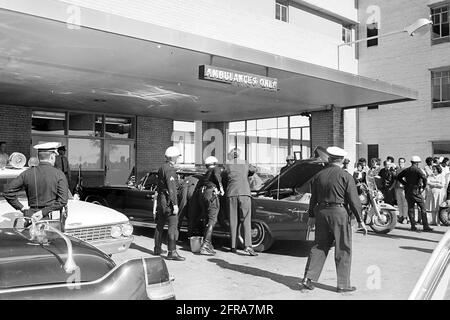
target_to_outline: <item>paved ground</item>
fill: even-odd
[[[175,278],[174,287],[178,299],[196,299],[200,300],[217,299],[221,300],[232,299],[259,299],[263,300],[282,299],[407,299],[432,252],[443,235],[449,229],[444,227],[435,227],[434,233],[411,232],[406,225],[400,225],[388,235],[378,235],[370,232],[366,237],[359,233],[354,234],[353,244],[354,250],[352,269],[352,284],[358,288],[357,292],[350,294],[339,294],[335,293],[336,278],[333,255],[335,250],[331,250],[316,290],[304,293],[299,290],[298,284],[306,263],[310,245],[306,243],[291,241],[277,241],[269,252],[262,253],[257,257],[252,257],[242,254],[233,254],[219,248],[215,257],[196,255],[190,252],[188,247],[181,247],[180,252],[187,258],[185,262],[167,261],[169,271]],[[153,248],[153,229],[135,228],[135,241],[128,251],[112,256],[117,263],[135,257],[151,256]],[[226,239],[215,239],[216,248],[219,244],[227,245]]]

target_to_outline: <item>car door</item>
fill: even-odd
[[[125,207],[125,211],[131,222],[132,221],[147,223],[153,223],[155,218],[156,210],[156,191],[157,177],[156,172],[152,174],[148,174],[146,179],[143,182],[138,188],[129,189],[126,193]]]

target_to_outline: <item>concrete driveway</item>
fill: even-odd
[[[218,254],[214,256],[204,256],[191,253],[187,244],[180,246],[179,252],[187,258],[185,262],[166,261],[170,272],[175,278],[174,287],[178,299],[208,300],[213,299],[223,300],[234,299],[240,300],[315,299],[407,299],[436,245],[448,228],[444,227],[435,227],[434,233],[410,232],[408,225],[400,225],[388,235],[379,235],[371,232],[366,236],[354,232],[353,241],[352,284],[358,288],[356,292],[349,294],[339,294],[335,293],[336,277],[334,262],[334,250],[330,251],[327,261],[316,289],[311,292],[300,292],[298,284],[302,276],[311,244],[297,241],[278,241],[269,251],[254,257],[246,256],[242,251],[237,254],[227,252],[228,239],[213,239]],[[153,256],[153,230],[142,228],[135,228],[135,241],[128,251],[112,256],[117,263],[131,258]],[[181,240],[186,240],[182,234]]]

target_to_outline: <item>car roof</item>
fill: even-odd
[[[29,235],[28,231],[21,232],[16,229],[0,229],[0,275],[0,290],[9,288],[62,283],[66,283],[70,275],[64,272],[63,266],[67,258],[67,247],[64,239],[57,237],[51,239],[48,245],[39,244],[29,240]],[[82,282],[95,280],[100,278],[116,265],[106,254],[92,246],[80,240],[74,238],[70,238],[72,243],[74,261],[80,268],[80,281]]]

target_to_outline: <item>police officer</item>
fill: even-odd
[[[202,212],[205,214],[207,222],[205,227],[204,240],[200,250],[200,254],[207,255],[214,255],[215,253],[212,243],[212,237],[213,229],[216,223],[220,209],[220,201],[219,196],[224,195],[224,189],[222,184],[221,169],[217,166],[218,160],[215,156],[210,156],[205,159],[205,164],[207,168],[207,171],[202,178],[199,184],[200,190],[200,203],[202,208]]]
[[[336,147],[330,147],[326,149],[329,154],[329,165],[314,176],[311,186],[311,196],[309,210],[309,227],[315,226],[315,243],[311,250],[305,270],[305,275],[301,284],[304,289],[314,290],[314,283],[318,280],[328,253],[335,240],[335,259],[337,275],[337,292],[350,292],[357,289],[350,286],[351,254],[352,254],[351,221],[350,213],[346,209],[347,205],[356,218],[359,227],[363,229],[364,234],[368,233],[360,217],[361,207],[353,177],[349,173],[342,169],[344,158],[347,154],[343,149]]]
[[[71,183],[71,174],[68,160],[65,154],[66,154],[66,148],[65,146],[61,146],[56,150],[58,150],[58,154],[56,157],[54,166],[62,171],[65,175],[68,182],[69,187]]]
[[[295,163],[295,157],[292,155],[288,155],[286,158],[286,164],[285,166],[281,168],[280,173],[282,173],[291,166]]]
[[[422,193],[425,188],[427,183],[427,179],[423,171],[418,167],[422,160],[417,156],[413,156],[411,159],[411,166],[403,170],[398,174],[397,179],[400,183],[404,185],[405,196],[408,206],[408,213],[411,225],[411,231],[417,231],[415,217],[415,204],[417,203],[420,213],[419,217],[421,217],[424,232],[430,232],[434,230],[429,227],[424,201]]]
[[[255,168],[250,167],[244,160],[240,160],[240,150],[237,148],[233,148],[228,155],[228,161],[225,166],[224,175],[226,179],[226,196],[229,216],[231,240],[231,252],[236,253],[236,241],[239,216],[243,218],[243,223],[245,251],[249,256],[255,256],[259,255],[252,249],[251,228],[251,194],[248,177],[256,172]]]
[[[59,143],[55,142],[50,142],[33,146],[38,151],[39,165],[30,168],[22,173],[11,182],[8,189],[4,194],[5,199],[14,209],[19,210],[27,217],[31,217],[35,220],[47,219],[51,219],[51,212],[61,210],[67,205],[68,199],[68,184],[65,175],[59,170],[54,167],[55,158],[58,153],[57,150]],[[22,205],[18,199],[18,191],[25,190],[28,200],[28,208]]]
[[[168,249],[167,260],[184,261],[184,257],[180,256],[176,250],[176,242],[178,239],[178,215],[179,211],[177,199],[178,177],[174,166],[181,154],[177,148],[172,146],[166,149],[165,155],[166,161],[158,171],[157,201],[156,224],[154,254],[157,255],[161,255],[162,251],[161,247],[162,243],[162,235],[165,223],[168,222]]]

